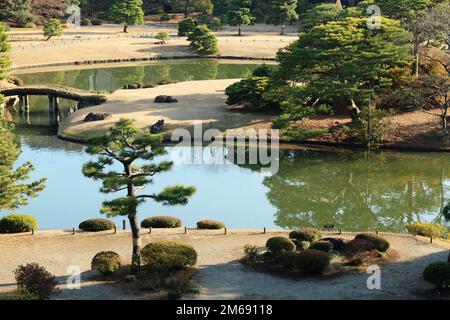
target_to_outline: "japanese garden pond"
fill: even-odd
[[[169,145],[167,158],[176,161],[173,171],[156,177],[150,188],[156,192],[168,185],[179,183],[197,186],[197,192],[186,207],[164,207],[149,201],[139,208],[139,219],[155,215],[171,215],[179,217],[187,227],[194,226],[196,221],[206,218],[223,221],[229,228],[291,228],[309,226],[322,227],[328,223],[349,231],[376,230],[403,232],[405,224],[415,221],[443,222],[442,209],[450,199],[450,155],[446,153],[428,153],[376,151],[369,158],[364,151],[335,150],[318,150],[314,148],[280,149],[279,170],[275,174],[263,173],[255,166],[244,166],[231,163],[227,160],[200,164],[185,164],[178,155],[181,150]],[[36,168],[31,178],[47,177],[46,189],[26,206],[14,211],[34,215],[39,221],[41,229],[68,229],[77,226],[83,220],[102,216],[99,211],[102,202],[112,196],[99,193],[100,183],[83,177],[81,170],[83,164],[92,158],[83,151],[83,146],[58,139],[55,135],[55,128],[49,113],[46,98],[31,98],[31,109],[29,118],[12,114],[9,119],[17,124],[16,130],[22,149],[19,164],[30,159]],[[129,67],[110,67],[25,74],[19,75],[28,84],[62,84],[89,90],[112,91],[132,82],[155,83],[163,79],[174,79],[180,81],[237,78],[248,76],[257,65],[202,60],[198,61],[163,62]],[[231,150],[205,147],[201,152],[217,159]],[[61,102],[61,117],[72,111],[70,102]],[[185,148],[181,151],[193,154],[200,151],[195,148]],[[114,219],[119,224],[121,219]]]

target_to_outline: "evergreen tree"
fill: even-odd
[[[29,182],[29,175],[34,169],[33,165],[29,162],[23,164],[18,166],[15,164],[20,154],[20,148],[16,143],[12,131],[12,127],[8,125],[5,119],[0,117],[0,145],[0,209],[7,210],[13,210],[28,203],[28,198],[35,197],[45,188],[44,182],[45,184],[46,179],[41,179],[33,182]]]
[[[51,19],[45,23],[44,26],[44,36],[47,42],[51,37],[59,37],[63,35],[63,28],[60,21],[57,19]]]
[[[126,33],[128,32],[128,25],[140,25],[144,24],[144,13],[142,9],[142,0],[118,0],[112,7],[110,11],[110,16],[112,20],[116,23],[124,23],[124,27],[123,32]]]
[[[10,60],[4,53],[8,51],[10,47],[8,41],[8,39],[5,28],[6,29],[4,25],[0,24],[0,80],[4,80],[6,77],[9,70],[9,68],[11,64]],[[1,95],[0,96],[0,104],[3,99]]]
[[[285,23],[293,21],[298,20],[299,17],[296,11],[297,7],[297,0],[269,0],[269,4],[271,9],[272,14],[268,21],[270,23],[276,25],[281,25],[282,29],[281,31],[281,35],[285,35]]]
[[[407,68],[411,60],[411,56],[408,43],[410,36],[395,20],[383,19],[381,30],[371,30],[367,28],[366,19],[349,17],[342,20],[328,23],[314,28],[302,35],[298,41],[279,51],[278,58],[280,65],[277,75],[278,87],[287,88],[293,94],[294,98],[285,111],[288,115],[293,115],[294,120],[301,113],[301,108],[308,108],[325,104],[333,106],[336,111],[342,111],[343,106],[347,110],[356,103],[366,103],[378,88],[393,86],[393,81],[391,72],[397,68]]]
[[[99,156],[98,160],[86,163],[83,168],[83,174],[87,177],[102,181],[103,187],[99,190],[104,193],[115,193],[126,190],[126,196],[104,202],[102,207],[101,212],[109,216],[127,216],[131,227],[133,240],[132,263],[133,271],[137,270],[140,264],[141,238],[139,225],[137,219],[137,208],[147,199],[151,199],[164,205],[185,205],[194,193],[196,188],[177,185],[165,188],[161,193],[139,194],[145,187],[153,182],[153,177],[157,174],[169,171],[174,167],[172,162],[165,161],[157,163],[150,162],[157,157],[165,154],[161,135],[155,135],[136,129],[132,120],[121,119],[105,136],[89,140],[90,145],[86,149],[87,153]],[[115,161],[121,165],[121,171],[107,170]],[[138,165],[135,161],[143,161],[147,164]]]
[[[242,34],[242,26],[255,24],[254,23],[256,18],[252,16],[251,11],[249,8],[241,8],[237,9],[234,9],[230,11],[229,11],[227,16],[229,25],[234,26],[238,26],[238,35],[241,36]]]

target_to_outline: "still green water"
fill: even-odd
[[[176,156],[181,150],[169,146],[167,158],[175,162],[175,170],[157,177],[150,190],[155,193],[170,184],[181,183],[197,186],[198,191],[186,207],[165,207],[149,202],[139,208],[139,219],[155,215],[172,215],[180,217],[186,226],[194,226],[196,221],[207,218],[224,221],[229,227],[252,228],[272,227],[290,228],[312,226],[322,228],[326,223],[345,230],[379,230],[403,232],[405,224],[415,221],[422,221],[446,223],[441,211],[450,199],[450,155],[442,153],[388,152],[377,151],[369,158],[365,152],[340,150],[280,150],[279,171],[274,174],[262,174],[257,166],[244,166],[222,161],[208,161],[209,164],[186,164]],[[36,167],[33,178],[48,177],[47,188],[39,197],[17,211],[32,214],[37,217],[43,229],[72,228],[84,219],[101,217],[99,211],[102,201],[112,198],[98,192],[99,183],[86,178],[81,173],[82,163],[93,159],[83,151],[83,146],[59,140],[54,135],[55,128],[48,113],[45,98],[39,107],[39,98],[32,101],[29,119],[14,114],[9,116],[19,125],[16,130],[22,147],[20,162],[31,160]],[[246,77],[256,66],[252,65],[227,64],[207,60],[201,61],[168,63],[134,67],[108,68],[29,74],[20,76],[28,83],[62,84],[88,89],[112,91],[130,82],[157,82],[162,79],[191,80]],[[201,152],[211,157],[232,152],[205,147]],[[72,111],[69,105],[61,109],[61,116]],[[187,152],[193,155],[199,151],[189,147]]]

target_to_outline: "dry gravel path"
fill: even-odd
[[[416,293],[421,290],[430,289],[430,285],[423,281],[421,275],[426,265],[433,261],[446,260],[450,246],[449,242],[437,242],[430,244],[426,239],[409,236],[385,235],[400,255],[399,261],[382,267],[382,290],[369,291],[366,286],[368,274],[362,273],[347,273],[339,277],[325,280],[319,279],[307,279],[295,280],[276,277],[269,274],[256,272],[238,262],[243,257],[243,246],[248,243],[262,246],[275,232],[265,235],[253,230],[231,230],[231,234],[226,236],[217,232],[206,232],[193,231],[187,236],[183,234],[183,230],[157,230],[156,234],[143,236],[143,245],[155,239],[164,238],[176,239],[190,242],[198,252],[199,280],[202,288],[199,296],[187,297],[197,299],[382,299],[417,299],[422,297]],[[14,289],[14,278],[12,272],[18,265],[30,262],[37,262],[56,275],[63,284],[68,275],[67,268],[71,265],[78,265],[82,272],[82,290],[69,290],[62,287],[62,291],[54,299],[132,299],[136,297],[125,294],[116,288],[93,280],[94,271],[90,271],[90,262],[95,253],[104,250],[114,250],[122,256],[125,263],[130,262],[130,234],[125,231],[116,235],[108,234],[97,235],[81,234],[75,236],[60,232],[46,232],[35,235],[0,235],[0,291],[8,291]],[[354,235],[348,234],[344,238],[350,238]]]

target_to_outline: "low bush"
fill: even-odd
[[[293,231],[289,234],[289,238],[298,241],[302,241],[313,242],[317,241],[321,239],[321,236],[320,231],[314,228],[305,228],[303,229],[295,230]]]
[[[38,297],[41,299],[48,299],[50,295],[56,292],[56,288],[57,284],[56,277],[48,272],[47,270],[36,263],[31,263],[19,266],[14,272],[15,277],[17,284],[18,289],[22,291]]]
[[[0,28],[4,27],[3,28],[3,30],[8,32],[9,30],[10,32],[10,27],[7,23],[3,22],[0,22]]]
[[[198,24],[198,22],[194,19],[190,17],[189,17],[179,22],[178,29],[178,36],[187,36],[195,29]]]
[[[190,47],[200,53],[205,54],[215,54],[219,52],[218,45],[218,41],[216,37],[209,28],[205,25],[201,25],[196,27],[193,31],[188,34],[188,41],[190,41]]]
[[[81,23],[80,21],[81,26],[90,26],[92,25],[92,21],[88,18],[85,18],[81,19]]]
[[[162,241],[157,241],[147,244],[142,250],[141,254],[143,263],[151,270],[171,272],[195,266],[197,259],[197,253],[193,247],[189,244],[173,241],[168,241],[160,240]]]
[[[244,246],[244,250],[245,258],[247,261],[255,261],[257,257],[258,253],[258,251],[257,247],[253,245],[248,244]]]
[[[406,228],[409,233],[416,235],[428,237],[434,237],[436,238],[445,237],[447,231],[448,233],[447,228],[440,224],[429,223],[421,222],[417,222],[410,224],[406,225]]]
[[[188,268],[188,269],[178,271],[166,279],[165,280],[165,286],[168,291],[168,297],[174,299],[178,299],[190,289],[192,280],[196,273],[195,269]]]
[[[84,231],[95,232],[105,231],[114,229],[115,225],[113,221],[106,219],[92,219],[84,221],[83,222],[79,224],[79,229]]]
[[[300,252],[296,256],[294,262],[295,267],[299,270],[307,274],[319,274],[323,273],[330,263],[330,258],[328,254],[322,251],[309,249]]]
[[[256,77],[266,77],[270,78],[270,77],[272,74],[272,70],[265,64],[262,65],[257,67],[252,73],[253,76]]]
[[[212,31],[216,32],[222,29],[222,23],[220,19],[220,18],[215,17],[208,21],[207,24],[208,28]]]
[[[333,246],[333,250],[339,251],[340,252],[345,251],[348,245],[348,241],[343,239],[337,238],[323,238],[325,239],[321,239],[321,241],[327,241],[331,242]]]
[[[21,214],[12,214],[2,218],[0,221],[0,233],[14,233],[29,232],[33,230],[38,230],[38,224],[35,218],[29,215]]]
[[[103,24],[103,21],[99,19],[93,19],[91,20],[92,24],[92,25],[97,26],[99,26]]]
[[[121,260],[119,254],[111,251],[104,251],[96,254],[92,260],[91,265],[92,270],[96,270],[105,275],[112,274],[120,268],[121,264]]]
[[[424,280],[433,284],[437,288],[446,288],[450,286],[450,262],[434,262],[427,266],[424,271],[423,276]]]
[[[228,105],[243,104],[248,107],[255,110],[260,110],[266,108],[264,97],[264,93],[269,89],[270,83],[270,79],[267,77],[251,77],[251,78],[242,80],[231,85],[227,87],[225,93],[228,97],[226,102]]]
[[[291,252],[295,251],[296,247],[293,241],[287,238],[281,237],[273,237],[269,239],[268,239],[266,243],[267,248],[274,256],[278,257],[284,252]]]
[[[363,233],[365,234],[358,234],[355,238],[355,240],[363,240],[371,242],[374,244],[375,249],[381,252],[386,252],[390,247],[390,243],[384,238],[380,236],[371,234],[367,234]]]
[[[311,244],[309,248],[310,249],[322,251],[328,253],[330,253],[333,249],[333,245],[331,242],[327,241],[316,241]]]
[[[178,83],[178,81],[177,80],[167,79],[164,79],[160,80],[158,83],[157,81],[157,85],[165,85]]]
[[[141,227],[144,228],[177,228],[181,227],[182,223],[181,220],[175,217],[169,216],[154,216],[156,217],[151,217],[146,219],[141,222]]]
[[[378,257],[377,251],[376,250],[372,250],[370,251],[355,251],[347,252],[346,259],[347,257],[348,263],[349,265],[354,266],[359,266],[369,261]]]
[[[198,229],[215,230],[221,229],[225,228],[225,227],[224,223],[218,221],[212,220],[203,220],[198,222],[197,223],[197,227]]]

